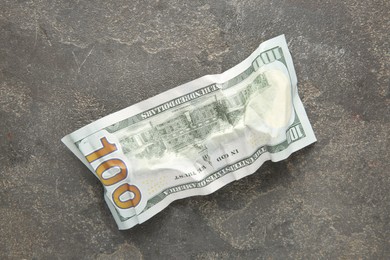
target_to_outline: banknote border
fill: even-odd
[[[251,164],[251,168],[255,164],[259,167],[267,160],[278,161],[286,158],[292,153],[316,141],[314,133],[308,120],[307,116],[297,92],[297,80],[295,71],[292,60],[284,35],[279,36],[264,42],[247,58],[237,65],[221,74],[213,75],[207,75],[193,81],[184,84],[134,105],[102,118],[64,137],[62,140],[69,149],[93,172],[92,167],[86,162],[84,157],[77,148],[75,142],[82,139],[91,134],[110,125],[115,122],[134,116],[144,111],[152,108],[156,101],[162,104],[168,101],[170,97],[177,96],[194,91],[199,88],[217,83],[222,83],[228,79],[238,75],[248,67],[255,58],[263,52],[278,46],[282,49],[286,67],[291,80],[294,107],[297,111],[297,114],[302,115],[301,122],[302,126],[305,130],[306,138],[299,139],[298,141],[290,144],[287,149],[273,155],[269,153],[265,152],[256,163]],[[115,209],[105,195],[105,199],[120,229],[128,229],[135,225],[143,222],[150,218],[167,206],[174,200],[182,198],[185,191],[176,198],[169,197],[157,206],[149,209],[150,211],[142,213],[127,220],[122,223],[115,213]],[[201,191],[200,194],[185,195],[185,197],[196,195],[203,195],[211,193],[234,180],[239,179],[255,172],[256,169],[243,174],[238,178],[231,179],[229,175],[225,175],[220,179],[224,179],[223,184],[219,183],[213,186],[211,190]],[[235,173],[241,172],[242,169],[238,169]]]

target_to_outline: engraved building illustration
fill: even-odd
[[[130,153],[136,157],[143,158],[161,157],[165,151],[171,151],[177,153],[190,146],[198,149],[199,151],[204,150],[202,144],[210,134],[218,132],[226,128],[234,126],[244,114],[246,106],[250,98],[255,92],[260,90],[268,85],[267,81],[263,74],[259,74],[253,82],[236,91],[228,96],[226,96],[222,93],[215,94],[203,101],[202,106],[195,109],[184,109],[177,114],[159,123],[153,124],[153,120],[150,120],[148,124],[139,129],[134,134],[127,131],[120,140],[125,153]]]

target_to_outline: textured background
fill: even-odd
[[[283,259],[287,258],[346,259],[390,259],[390,254],[390,166],[389,162],[390,102],[390,2],[386,0],[359,1],[247,0],[213,1],[117,1],[1,0],[0,16],[0,259],[77,259],[84,258],[113,259]],[[225,187],[212,195],[177,201],[149,221],[128,231],[119,231],[102,197],[103,191],[97,179],[60,142],[61,137],[101,117],[203,75],[222,72],[244,59],[263,41],[283,33],[286,35],[296,68],[301,96],[318,139],[317,143],[297,153],[281,163],[267,163],[255,174]]]

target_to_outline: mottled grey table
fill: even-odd
[[[113,1],[59,0],[49,1],[1,0],[0,16],[0,259],[140,259],[274,259],[297,258],[322,259],[390,259],[390,166],[389,161],[390,99],[390,2],[386,0],[308,1],[256,0],[240,1]],[[97,179],[60,142],[61,137],[94,120],[205,74],[220,73],[244,59],[263,41],[285,33],[295,62],[301,95],[319,142],[278,163],[267,163],[255,174],[232,184],[209,196],[191,198],[175,202],[151,220],[128,231],[119,231],[102,197],[103,191]]]

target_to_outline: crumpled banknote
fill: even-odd
[[[104,198],[114,217],[119,229],[128,229],[147,220],[162,210],[175,200],[196,195],[205,195],[211,193],[233,181],[254,173],[266,160],[279,161],[285,159],[292,153],[316,141],[316,139],[297,91],[297,78],[284,34],[263,43],[247,58],[239,64],[221,74],[205,76],[182,85],[98,120],[66,136],[62,140],[69,149],[91,170],[104,186]]]

